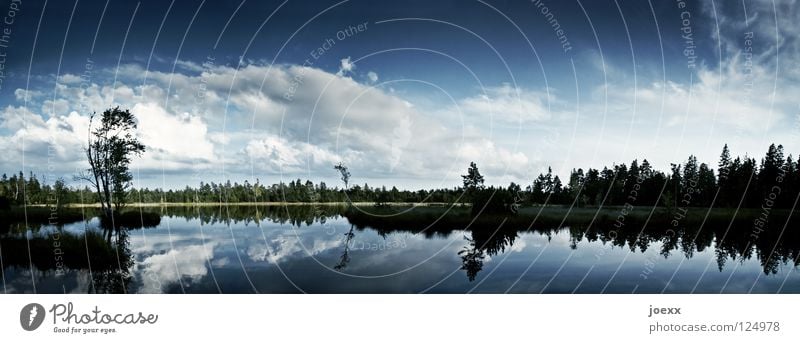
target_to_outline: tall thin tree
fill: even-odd
[[[87,171],[91,174],[84,173],[79,177],[89,182],[96,190],[104,216],[108,219],[112,218],[115,211],[119,211],[124,206],[126,197],[126,190],[131,186],[132,176],[129,169],[132,156],[141,156],[145,151],[145,147],[135,135],[137,124],[134,116],[129,110],[116,107],[104,111],[100,117],[98,128],[93,126],[96,114],[92,114],[90,118],[87,146],[85,151],[90,167]]]

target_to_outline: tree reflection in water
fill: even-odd
[[[578,223],[571,224],[569,218],[564,219],[565,225],[561,227],[551,222],[522,224],[524,219],[517,218],[510,226],[504,217],[476,220],[471,224],[469,218],[442,218],[420,215],[418,224],[406,219],[392,221],[384,218],[354,215],[347,218],[359,228],[370,228],[384,234],[401,231],[427,235],[439,234],[446,235],[471,227],[464,236],[466,244],[458,253],[469,280],[473,282],[483,267],[486,258],[502,253],[511,246],[520,232],[533,232],[549,238],[563,230],[570,232],[569,245],[571,249],[579,249],[581,242],[598,242],[643,253],[652,247],[658,247],[658,253],[666,259],[678,252],[688,259],[708,249],[714,249],[718,269],[722,271],[730,260],[742,262],[755,258],[759,261],[764,274],[777,274],[782,265],[798,266],[800,261],[800,224],[797,213],[773,213],[762,230],[754,231],[754,214],[727,212],[711,216],[700,222],[687,221],[674,226],[669,220],[654,220],[649,223],[634,223],[620,227],[615,226],[604,217],[589,225]],[[511,225],[528,226],[521,230],[510,229]]]
[[[354,232],[355,226],[351,224],[349,231],[344,234],[344,245],[343,252],[338,263],[334,267],[335,270],[341,270],[347,267],[347,265],[350,261],[349,253],[353,238],[356,236]]]
[[[124,230],[113,236],[111,241],[106,240],[110,237],[106,232],[99,232],[95,230],[89,230],[81,234],[66,232],[59,228],[52,232],[34,232],[31,236],[21,235],[5,236],[0,238],[0,249],[4,268],[16,268],[23,269],[32,268],[45,273],[53,273],[57,275],[72,271],[85,271],[89,274],[90,280],[86,293],[126,293],[126,288],[132,277],[131,270],[134,263],[129,246],[128,233]]]
[[[461,269],[466,271],[469,281],[474,281],[477,275],[483,268],[485,258],[497,255],[504,252],[507,247],[511,247],[518,236],[518,231],[499,228],[492,232],[478,231],[472,231],[471,237],[463,236],[468,245],[458,252],[462,261],[462,265]]]
[[[473,281],[479,276],[488,258],[506,252],[522,233],[536,233],[550,238],[561,232],[569,232],[569,248],[578,249],[588,243],[597,242],[642,253],[652,248],[664,258],[680,257],[690,259],[711,248],[719,270],[730,268],[731,261],[742,262],[756,258],[765,274],[777,274],[784,265],[797,266],[800,259],[800,232],[796,213],[788,220],[786,216],[774,215],[757,235],[753,234],[753,218],[747,216],[732,218],[723,216],[713,217],[702,223],[689,222],[676,226],[655,222],[648,224],[629,225],[619,228],[601,220],[591,225],[567,222],[561,227],[550,222],[521,225],[520,221],[499,225],[502,221],[484,221],[468,227],[436,220],[437,216],[421,217],[416,220],[397,220],[393,218],[351,216],[343,207],[331,207],[321,211],[315,206],[202,206],[198,207],[166,207],[146,210],[164,213],[163,217],[187,220],[197,219],[201,226],[218,223],[230,225],[268,222],[301,227],[345,217],[350,226],[343,238],[343,251],[332,267],[336,270],[346,269],[354,257],[350,250],[359,231],[372,230],[384,237],[391,234],[408,233],[427,238],[447,236],[454,234],[464,238],[464,246],[457,253],[468,280]],[[33,222],[27,225],[6,223],[0,227],[0,253],[4,268],[36,269],[45,272],[51,272],[57,269],[52,243],[52,233],[59,233],[64,269],[89,272],[91,281],[86,291],[90,293],[129,293],[134,261],[130,246],[129,234],[138,228],[133,226],[114,235],[95,229],[88,229],[83,233],[63,232],[62,227]]]

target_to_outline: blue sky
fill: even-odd
[[[796,98],[800,76],[800,27],[794,23],[800,15],[796,1],[490,1],[402,1],[380,4],[368,1],[24,1],[0,2],[8,44],[0,47],[5,57],[0,94],[0,170],[10,173],[21,170],[67,178],[86,166],[82,159],[89,113],[117,105],[131,109],[140,121],[139,135],[149,151],[134,163],[137,186],[176,187],[207,181],[258,179],[268,183],[298,178],[335,182],[334,162],[343,161],[351,167],[354,181],[408,187],[452,187],[471,160],[477,162],[491,184],[528,183],[549,166],[564,177],[572,167],[599,167],[645,157],[662,170],[692,154],[715,166],[722,144],[728,143],[734,153],[761,157],[771,141],[785,144],[788,153],[799,154],[800,104]]]

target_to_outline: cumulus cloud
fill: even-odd
[[[0,135],[0,150],[4,151],[4,158],[2,164],[7,172],[19,167],[23,159],[28,166],[38,166],[42,169],[36,170],[40,175],[49,169],[58,169],[73,172],[81,166],[79,162],[83,156],[82,147],[84,135],[88,126],[88,118],[73,112],[66,115],[54,116],[46,119],[42,116],[31,112],[24,108],[8,106],[0,114],[3,120],[0,126],[13,132],[8,135]],[[50,183],[54,180],[46,180]]]
[[[180,281],[185,278],[191,281],[196,281],[206,276],[209,272],[208,261],[214,258],[214,245],[205,244],[203,245],[191,245],[176,249],[172,249],[165,253],[151,255],[144,259],[139,265],[143,275],[151,275],[156,280],[158,280],[158,284],[150,285],[146,283],[143,292],[161,292],[161,289],[155,290],[151,288],[158,285],[165,287]]]
[[[29,90],[21,89],[15,89],[14,93],[16,100],[22,102],[29,101],[34,97],[40,97],[44,94],[40,91]]]
[[[391,154],[390,171],[392,171],[399,163],[403,153],[404,148],[408,147],[412,137],[411,127],[412,123],[410,117],[407,116],[402,118],[397,127],[395,127],[392,133],[391,148]]]
[[[209,65],[195,66],[186,64],[176,72],[147,71],[137,64],[122,65],[118,70],[98,70],[93,83],[79,85],[68,82],[69,77],[56,85],[55,96],[35,91],[17,91],[17,100],[29,98],[28,106],[9,106],[3,111],[0,126],[11,133],[0,136],[0,144],[13,154],[2,166],[11,170],[21,159],[21,154],[46,157],[46,137],[57,136],[63,151],[63,158],[73,164],[62,173],[71,174],[79,166],[86,133],[89,112],[116,106],[131,109],[139,121],[138,135],[147,147],[144,157],[133,162],[138,175],[159,175],[163,172],[183,174],[220,169],[223,163],[230,174],[248,175],[251,167],[256,173],[275,174],[279,173],[330,174],[331,165],[342,160],[365,178],[404,177],[428,177],[461,168],[472,156],[470,148],[458,150],[459,141],[465,139],[463,129],[418,108],[396,94],[320,69],[294,65],[245,64],[241,66]],[[543,118],[540,95],[525,91],[518,92],[506,86],[491,88],[487,98],[468,98],[461,102],[476,114],[487,108],[498,109],[506,117]],[[490,141],[478,132],[470,132],[469,137],[479,144],[482,157],[492,166],[509,163],[515,170],[526,161],[523,154]],[[342,62],[342,72],[352,71],[354,66],[347,57]],[[24,136],[25,149],[19,144]]]
[[[771,130],[776,125],[776,121],[781,115],[781,111],[776,111],[773,105],[773,101],[780,106],[790,106],[790,100],[777,93],[773,94],[770,85],[773,81],[763,75],[760,70],[748,76],[732,69],[720,75],[715,71],[705,69],[699,70],[691,84],[681,84],[673,82],[656,82],[639,88],[616,88],[609,96],[610,111],[617,117],[633,118],[633,105],[635,101],[638,119],[655,123],[655,116],[662,112],[664,116],[663,128],[673,130],[680,129],[684,124],[690,127],[700,127],[705,130],[709,129],[712,123],[721,129],[738,130],[749,134]],[[601,110],[598,104],[590,110]],[[735,64],[736,60],[729,62]]]
[[[516,152],[500,148],[491,140],[483,138],[464,142],[457,147],[457,155],[461,161],[475,161],[487,171],[496,175],[505,175],[512,174],[516,176],[524,177],[524,174],[520,174],[528,165],[529,161],[527,157],[524,153],[518,151]]]
[[[149,152],[161,157],[173,160],[198,160],[210,161],[214,159],[214,147],[208,136],[208,128],[202,118],[185,112],[179,115],[170,113],[158,104],[152,103],[136,103],[131,110],[137,117],[140,140],[151,150]]]
[[[336,75],[341,76],[343,76],[351,72],[355,69],[355,64],[351,62],[351,58],[349,56],[340,60],[340,66],[339,70]]]
[[[82,82],[82,78],[78,75],[72,74],[67,73],[67,74],[60,75],[58,79],[58,82],[64,84],[77,84]]]
[[[279,264],[295,258],[304,258],[308,256],[315,256],[337,250],[342,246],[342,240],[337,236],[333,236],[323,237],[305,232],[292,232],[288,230],[279,229],[275,229],[267,239],[266,244],[263,240],[250,244],[247,248],[243,248],[244,253],[252,262],[265,262]]]
[[[259,139],[250,141],[245,148],[247,155],[253,159],[260,169],[264,169],[272,173],[292,173],[306,171],[310,168],[317,168],[321,167],[326,168],[342,160],[342,157],[334,153],[314,145],[300,141],[290,141],[281,137],[270,135],[266,135],[266,137]]]
[[[373,83],[377,82],[379,78],[377,73],[376,73],[373,71],[369,71],[367,74],[368,80],[372,83]]]
[[[547,101],[547,94],[535,92],[513,87],[507,83],[499,87],[491,87],[484,90],[484,93],[473,97],[469,97],[459,101],[458,106],[462,113],[490,120],[497,120],[509,123],[523,123],[546,120],[550,118],[550,112],[546,105]]]

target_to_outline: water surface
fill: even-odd
[[[771,242],[750,242],[730,232],[722,239],[725,228],[705,228],[699,232],[655,233],[623,235],[607,228],[563,227],[557,228],[474,230],[427,230],[423,227],[410,227],[406,230],[377,230],[368,226],[356,227],[334,209],[292,206],[268,208],[245,207],[163,208],[161,222],[155,227],[130,230],[117,242],[107,242],[100,232],[97,219],[63,225],[9,230],[1,236],[3,292],[9,293],[84,293],[91,292],[166,293],[505,293],[800,293],[800,274],[797,269],[798,245],[793,236],[784,236]]]

